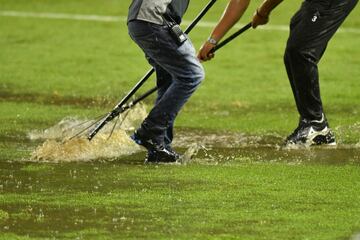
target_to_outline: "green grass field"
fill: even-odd
[[[360,8],[356,8],[330,43],[320,66],[322,96],[327,116],[339,143],[337,148],[321,148],[286,150],[279,147],[284,139],[297,126],[298,116],[282,61],[282,57],[288,33],[286,27],[301,2],[286,1],[276,9],[267,28],[248,31],[217,53],[215,60],[205,63],[206,79],[177,118],[175,147],[180,153],[189,152],[194,144],[204,145],[186,164],[168,165],[143,165],[145,152],[136,150],[134,154],[100,158],[88,161],[30,161],[32,152],[45,141],[29,139],[29,133],[48,129],[68,117],[90,119],[110,110],[125,93],[138,81],[149,68],[143,54],[128,36],[125,19],[130,0],[85,1],[51,0],[0,0],[0,239],[315,239],[359,239],[360,229],[360,86],[359,82],[360,70]],[[211,24],[217,21],[227,1],[220,0],[190,35],[195,47],[199,48],[211,31]],[[207,1],[193,0],[184,19],[186,24],[193,19]],[[261,1],[252,1],[249,12],[241,21],[241,26],[249,21],[253,11]],[[153,77],[140,92],[154,86]],[[153,96],[145,100],[148,110],[154,100]]]

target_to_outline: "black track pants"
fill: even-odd
[[[310,119],[310,120],[321,119],[323,110],[320,94],[318,69],[317,65],[323,54],[329,41],[346,18],[355,6],[358,0],[307,0],[302,5],[299,11],[295,14],[291,20],[290,28],[290,32],[284,57],[284,61],[298,110],[301,118]]]

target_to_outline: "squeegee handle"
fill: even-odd
[[[243,33],[250,28],[251,28],[252,24],[251,22],[249,23],[237,31],[233,34],[231,35],[223,41],[216,45],[211,52],[213,52],[213,53],[217,51],[226,45],[234,39]]]
[[[211,0],[204,8],[196,17],[190,25],[186,28],[184,32],[187,34],[192,30],[203,17],[210,9],[216,2],[218,0]]]
[[[96,126],[89,134],[88,136],[88,140],[92,140],[93,137],[109,122],[119,115],[122,110],[122,107],[135,93],[146,81],[153,73],[155,71],[152,67],[144,76],[130,91],[113,109],[112,111],[108,113],[106,117],[101,120]]]

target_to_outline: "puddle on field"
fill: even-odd
[[[307,147],[303,146],[288,148],[283,146],[284,137],[277,134],[265,134],[261,136],[250,135],[239,133],[206,133],[194,130],[190,132],[181,132],[178,137],[174,142],[175,146],[181,147],[185,149],[183,163],[191,162],[195,162],[203,164],[229,164],[233,165],[239,163],[262,162],[283,162],[291,164],[313,163],[328,164],[360,164],[360,142],[356,144],[344,144],[340,140],[337,146],[317,146]],[[351,130],[358,129],[356,125],[349,127]],[[338,139],[341,139],[341,133],[337,133]],[[345,127],[337,129],[341,129],[345,132]]]
[[[233,148],[211,148],[197,147],[196,151],[192,151],[197,153],[190,158],[185,158],[185,163],[189,162],[212,165],[223,164],[233,165],[247,163],[284,163],[292,165],[303,164],[329,164],[333,165],[356,164],[356,165],[360,164],[360,147],[349,148],[347,147],[344,148],[340,146],[335,148],[316,147],[309,149],[288,149],[267,147],[261,146],[255,147],[245,146],[247,147]]]
[[[34,161],[50,160],[60,162],[59,164],[32,162],[0,162],[0,193],[7,202],[0,204],[0,230],[11,237],[15,235],[26,237],[64,239],[90,239],[99,236],[114,238],[134,238],[134,234],[146,234],[137,238],[143,238],[150,232],[158,232],[163,226],[164,219],[175,216],[179,220],[177,212],[163,211],[163,205],[152,202],[158,196],[170,202],[171,206],[187,206],[192,205],[175,194],[172,201],[170,194],[176,193],[179,186],[190,191],[196,186],[203,191],[202,184],[207,184],[206,179],[201,183],[202,174],[195,179],[183,177],[193,173],[183,173],[184,168],[180,169],[177,176],[175,167],[153,165],[147,166],[142,165],[144,155],[143,151],[131,142],[126,134],[127,130],[132,131],[137,121],[143,119],[140,113],[129,118],[122,128],[116,130],[114,139],[106,140],[110,128],[103,132],[103,136],[89,146],[87,142],[75,141],[63,145],[57,138],[68,137],[67,128],[78,124],[79,119],[67,119],[44,131],[34,131],[28,135],[33,140],[44,139],[45,143],[36,149]],[[180,152],[185,153],[185,162],[200,164],[200,169],[213,168],[209,165],[233,166],[237,164],[283,162],[290,165],[305,164],[360,164],[360,144],[349,145],[341,144],[334,148],[317,147],[313,148],[285,149],[281,148],[283,137],[276,134],[269,134],[262,136],[253,136],[244,134],[223,132],[211,133],[195,130],[182,130],[177,132],[174,144]],[[83,162],[77,159],[93,160],[95,154],[101,158],[109,158],[116,157],[116,161],[101,162],[97,161]],[[161,210],[153,212],[147,210],[149,202],[158,206]],[[166,192],[155,192],[162,188],[169,189],[170,193]],[[140,201],[144,196],[149,197],[149,201]],[[189,171],[195,170],[189,167]],[[193,209],[195,213],[199,210]],[[357,239],[355,234],[353,239]]]
[[[211,133],[199,130],[189,130],[183,129],[177,131],[173,146],[182,154],[181,163],[195,162],[205,164],[212,164],[227,163],[232,164],[248,162],[288,162],[292,164],[309,163],[339,164],[352,163],[360,163],[360,143],[354,144],[344,144],[340,142],[337,147],[319,147],[288,149],[282,147],[284,137],[274,133],[260,136],[237,133],[221,132]],[[32,140],[41,140],[45,142],[36,148],[31,157],[31,161],[61,162],[88,161],[99,159],[117,159],[124,162],[129,163],[135,159],[137,163],[142,163],[145,151],[130,140],[129,135],[139,125],[146,115],[145,106],[138,106],[129,113],[122,124],[118,124],[109,138],[114,123],[108,124],[90,143],[85,136],[65,141],[87,126],[80,124],[86,121],[75,118],[65,118],[57,124],[45,130],[37,130],[30,132],[28,137]],[[348,129],[337,127],[337,137]],[[360,129],[357,124],[349,128],[355,131]],[[88,120],[87,125],[94,123]]]

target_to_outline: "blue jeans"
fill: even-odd
[[[160,144],[166,146],[170,146],[173,138],[173,127],[175,118],[182,107],[193,93],[204,78],[204,70],[197,58],[194,47],[189,39],[180,46],[177,43],[171,36],[167,26],[163,26],[141,21],[130,21],[128,25],[129,34],[131,37],[144,52],[149,62],[155,69],[157,76],[158,95],[154,106],[142,124],[139,130],[148,137]]]

